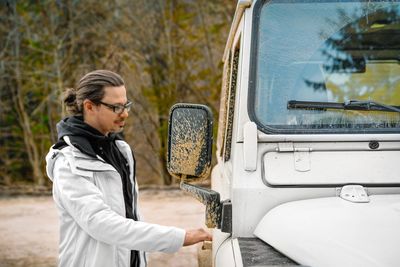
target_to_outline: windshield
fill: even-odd
[[[399,1],[381,2],[305,2],[272,1],[264,3],[256,9],[255,22],[253,34],[257,35],[253,49],[251,81],[250,113],[261,128],[267,132],[381,132],[400,132],[400,113],[382,110],[312,109],[288,109],[288,101],[346,102],[351,100],[372,101],[396,107],[400,106],[400,5]]]

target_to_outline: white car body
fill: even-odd
[[[309,266],[400,266],[400,133],[339,133],[287,134],[283,133],[269,134],[261,130],[251,118],[249,114],[249,91],[253,34],[254,10],[258,1],[239,1],[224,55],[224,73],[217,145],[217,164],[212,171],[212,189],[218,192],[223,200],[230,200],[232,207],[231,233],[225,233],[215,228],[213,232],[214,237],[212,251],[213,265],[219,267],[238,266],[253,266],[245,262],[240,244],[240,238],[258,238],[298,264]],[[230,85],[230,59],[229,54],[233,55],[239,49],[237,69],[235,98],[231,98]],[[226,159],[227,141],[231,132],[230,157]],[[371,149],[371,141],[380,144],[378,149]]]

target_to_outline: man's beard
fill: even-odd
[[[120,126],[120,127],[113,132],[114,133],[118,133],[116,134],[123,132],[125,126]]]

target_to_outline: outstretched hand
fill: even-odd
[[[186,233],[183,246],[188,246],[204,241],[212,241],[212,235],[205,230],[201,228],[197,229],[186,230]]]

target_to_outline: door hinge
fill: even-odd
[[[311,168],[310,152],[312,151],[312,148],[302,147],[294,147],[294,144],[291,142],[288,142],[284,143],[278,143],[278,146],[277,151],[280,152],[293,152],[294,163],[295,169],[296,170],[300,172],[306,172],[310,170]]]
[[[294,151],[294,147],[292,142],[287,142],[283,143],[278,143],[277,151],[280,152],[292,152]]]

